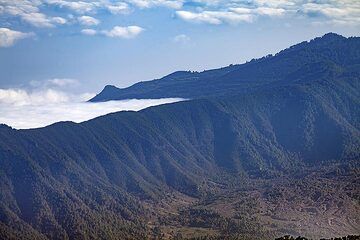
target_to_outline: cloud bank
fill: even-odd
[[[114,101],[99,103],[84,102],[95,95],[89,94],[74,95],[57,90],[51,89],[46,89],[33,91],[29,91],[22,89],[0,89],[0,122],[18,129],[24,129],[42,127],[61,121],[69,121],[80,122],[113,112],[128,110],[132,110],[137,111],[152,106],[180,101],[183,100],[176,98],[154,99],[134,99],[119,101]]]

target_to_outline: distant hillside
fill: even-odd
[[[137,98],[138,99],[150,99],[172,97],[178,97],[191,99],[208,97],[213,96],[236,95],[243,92],[253,91],[259,88],[277,85],[290,84],[296,79],[301,78],[303,68],[313,67],[320,63],[331,63],[341,67],[348,66],[355,66],[359,67],[360,61],[360,37],[355,37],[347,38],[333,33],[329,33],[320,38],[317,38],[308,42],[303,42],[282,51],[271,57],[271,55],[239,65],[233,65],[218,69],[201,72],[190,72],[182,71],[174,73],[157,80],[140,82],[128,88],[120,89],[110,85],[105,87],[103,91],[89,101],[96,102]]]
[[[358,234],[360,230],[359,210],[360,109],[359,82],[360,70],[354,59],[346,60],[339,51],[338,61],[323,61],[316,64],[299,64],[277,81],[293,81],[291,85],[271,86],[242,94],[194,100],[148,108],[139,112],[122,112],[111,114],[82,123],[62,122],[41,129],[25,130],[15,130],[3,125],[0,130],[0,239],[168,239],[175,238],[180,239],[197,236],[217,236],[224,239],[269,239],[287,234],[315,237],[330,237],[336,235]],[[323,41],[358,42],[358,40],[329,35],[309,43],[300,44],[281,53],[276,57],[234,67],[239,69],[223,76],[239,73],[241,67],[268,77],[265,62],[271,61],[280,68],[286,62],[275,59],[285,58],[292,59],[291,52],[298,53],[307,46],[314,46]],[[288,65],[296,64],[288,61]]]

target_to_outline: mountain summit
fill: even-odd
[[[347,38],[333,33],[329,33],[321,37],[295,45],[278,53],[273,56],[271,55],[258,59],[254,59],[244,64],[236,65],[232,65],[223,68],[198,72],[179,71],[159,79],[137,83],[130,87],[121,89],[112,86],[110,87],[106,86],[100,93],[89,101],[96,102],[129,99],[133,98],[142,99],[177,97],[190,99],[214,96],[219,96],[232,95],[250,91],[269,85],[282,85],[294,82],[302,76],[301,69],[320,64],[334,64],[340,66],[359,64],[360,46],[360,37],[354,37]]]

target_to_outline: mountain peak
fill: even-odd
[[[106,85],[103,90],[107,90],[116,88],[116,86],[112,85]]]
[[[325,38],[330,39],[328,38],[333,39],[342,39],[347,38],[339,34],[331,32],[330,32],[328,33],[327,33],[321,37],[323,39]]]
[[[112,95],[117,93],[119,90],[120,89],[113,85],[106,85],[101,92],[91,99],[90,98],[89,102],[104,101],[112,100],[111,97]],[[105,100],[102,99],[105,98]],[[101,97],[101,101],[100,99]]]
[[[318,37],[310,41],[311,42],[320,42],[324,43],[325,41],[325,43],[337,41],[346,40],[347,38],[343,36],[336,33],[330,32],[325,34],[321,37]]]
[[[190,76],[193,74],[191,71],[176,71],[172,73],[167,75],[164,77],[162,78],[174,78],[174,79],[183,77]]]

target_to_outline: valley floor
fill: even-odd
[[[284,235],[303,236],[314,239],[327,238],[360,233],[360,208],[359,199],[360,181],[359,174],[355,172],[342,173],[340,169],[333,169],[324,173],[320,171],[298,176],[280,176],[267,179],[254,177],[240,185],[245,187],[217,185],[206,196],[199,198],[193,198],[177,193],[170,194],[162,201],[155,203],[147,203],[147,207],[153,217],[149,222],[154,238],[163,239],[183,239],[207,237],[216,237],[234,239],[273,239]]]

